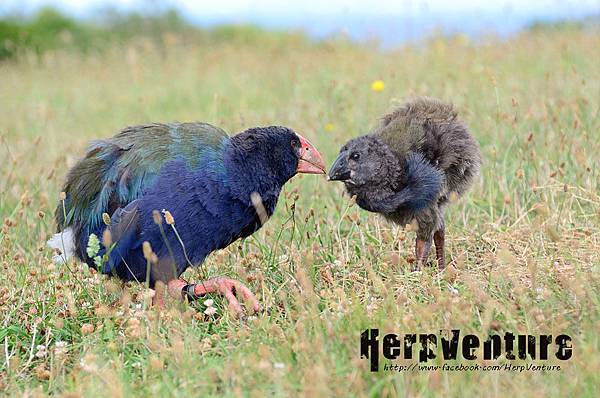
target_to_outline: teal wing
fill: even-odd
[[[146,188],[151,185],[165,163],[182,159],[191,167],[202,167],[202,161],[207,153],[216,154],[218,158],[229,138],[224,130],[206,123],[172,123],[143,125],[126,128],[110,139],[96,141],[91,144],[85,156],[70,171],[63,189],[66,194],[64,206],[60,203],[55,212],[59,231],[73,225],[80,229],[95,230],[101,222],[103,213],[112,214],[116,209],[125,207],[129,203],[140,197]]]

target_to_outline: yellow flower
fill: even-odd
[[[334,130],[335,126],[335,125],[331,123],[327,123],[326,125],[325,123],[324,129],[326,132],[330,132]]]
[[[385,86],[384,82],[381,80],[376,80],[371,83],[371,89],[376,92],[379,92],[384,90]]]

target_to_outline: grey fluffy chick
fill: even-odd
[[[444,242],[445,238],[444,209],[450,198],[464,194],[472,184],[480,169],[481,157],[478,143],[470,134],[464,122],[458,118],[457,113],[451,105],[433,98],[421,97],[409,101],[385,115],[371,133],[351,140],[343,146],[329,173],[329,180],[343,181],[349,194],[356,197],[357,204],[363,209],[382,214],[388,219],[401,225],[411,224],[415,219],[418,227],[415,249],[418,269],[426,262],[434,241],[439,268],[445,268]]]

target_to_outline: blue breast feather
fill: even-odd
[[[115,211],[111,219],[111,230],[114,244],[110,251],[102,272],[115,274],[126,280],[146,281],[147,261],[143,256],[142,245],[147,240],[160,261],[152,269],[150,282],[178,277],[189,265],[198,265],[213,251],[224,247],[239,238],[248,236],[260,228],[261,224],[254,208],[251,203],[249,188],[245,199],[238,194],[245,189],[236,178],[234,183],[223,164],[223,150],[210,150],[203,153],[201,161],[195,167],[182,158],[165,163],[156,175],[144,180],[146,186],[138,196],[126,206]],[[169,210],[174,217],[176,230],[183,244],[179,240],[172,226],[162,223],[162,229],[154,222],[153,211]],[[272,214],[276,205],[279,191],[263,195],[263,201],[268,214]],[[101,224],[90,230],[101,237],[105,226]],[[88,234],[82,234],[82,246],[87,247]],[[106,252],[103,247],[98,255],[103,256]]]
[[[167,280],[177,277],[191,265],[198,265],[213,251],[225,247],[237,239],[248,236],[260,228],[261,224],[250,199],[251,187],[244,186],[244,180],[239,178],[241,170],[227,170],[223,157],[230,140],[225,140],[217,147],[200,146],[195,162],[191,162],[189,157],[180,156],[163,164],[159,169],[137,167],[138,172],[128,177],[127,183],[116,183],[125,180],[123,176],[111,175],[120,167],[114,167],[106,173],[106,181],[115,181],[113,190],[126,205],[115,210],[112,216],[110,229],[113,239],[113,243],[101,272],[117,275],[126,280],[145,281],[147,276],[147,261],[143,256],[142,244],[147,240],[160,261],[152,267],[150,282],[152,286],[156,280]],[[100,237],[106,227],[97,212],[80,238],[81,247],[86,248],[91,232]],[[163,222],[162,229],[153,221],[153,210],[167,210],[173,215],[179,239],[172,226]],[[280,190],[276,189],[262,194],[263,202],[269,216],[274,212]],[[106,250],[103,246],[97,255],[104,256]],[[106,161],[118,162],[124,160],[107,158]],[[100,196],[98,203],[110,200]]]

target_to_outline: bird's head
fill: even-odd
[[[354,138],[342,147],[329,172],[329,180],[343,181],[351,194],[362,195],[385,191],[400,192],[403,205],[416,210],[424,208],[435,201],[441,191],[444,177],[442,171],[430,164],[428,160],[420,153],[410,151],[401,161],[379,137],[371,135]]]
[[[318,174],[326,174],[326,167],[322,157],[315,147],[304,137],[289,128],[280,126],[261,127],[251,128],[234,136],[231,140],[237,154],[242,155],[238,157],[238,161],[242,162],[248,167],[275,177],[283,184],[297,173]]]
[[[338,156],[334,162],[329,172],[329,180],[344,182],[348,187],[357,188],[365,186],[376,186],[388,180],[397,180],[400,176],[400,166],[397,158],[388,147],[377,136],[363,136],[351,140],[342,147]]]

